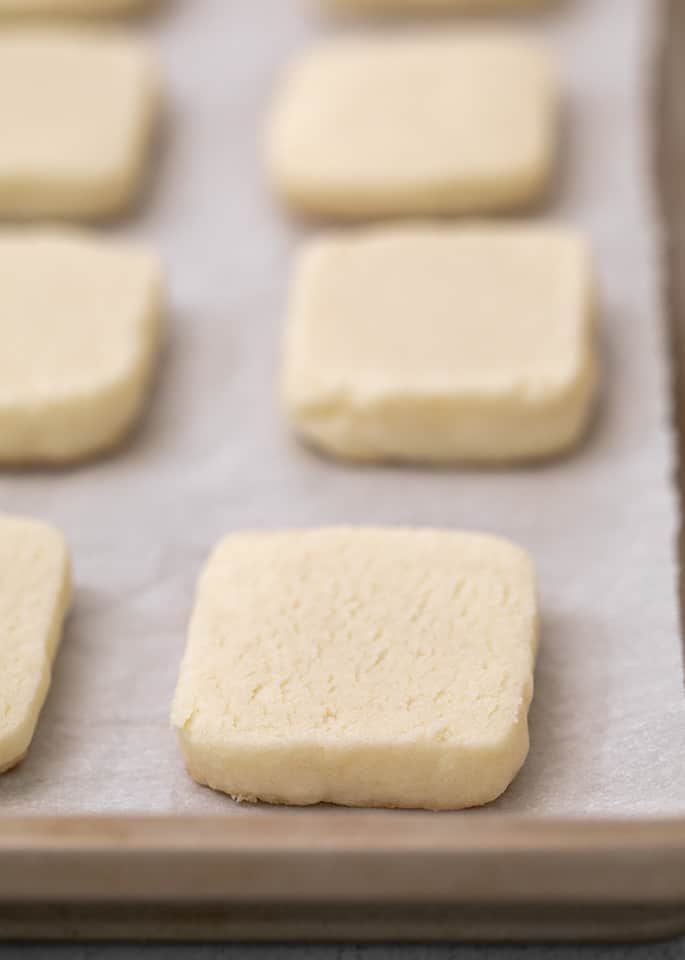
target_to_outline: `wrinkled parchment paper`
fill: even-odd
[[[418,524],[492,531],[512,538],[532,550],[539,568],[543,609],[543,641],[532,720],[533,751],[522,775],[493,810],[562,815],[685,814],[685,699],[676,595],[676,503],[666,335],[661,292],[661,244],[652,174],[651,82],[658,50],[658,0],[559,0],[544,14],[519,19],[513,28],[544,33],[558,55],[566,93],[564,163],[548,215],[563,217],[585,228],[595,245],[602,296],[606,387],[595,429],[576,456],[536,468],[495,471],[342,467],[297,446],[278,415],[274,394],[288,273],[296,232],[271,201],[261,178],[260,147],[264,116],[277,74],[292,54],[325,27],[293,0],[167,0],[166,9],[134,28],[147,33],[164,67],[168,105],[167,129],[142,215],[116,228],[117,235],[143,237],[160,249],[168,265],[171,289],[168,345],[146,419],[128,446],[106,460],[75,470],[0,474],[0,509],[47,518],[64,528],[74,549],[77,597],[56,668],[53,687],[29,757],[19,770],[0,779],[0,814],[253,812],[193,784],[185,772],[167,718],[198,570],[216,539],[233,529],[345,523]]]

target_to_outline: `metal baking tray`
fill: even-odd
[[[98,492],[126,488],[129,501],[113,500],[111,523],[122,531],[113,543],[94,524],[78,541],[96,571],[91,581],[82,561],[75,611],[67,632],[50,699],[27,764],[0,782],[0,938],[423,940],[622,940],[664,937],[685,932],[685,818],[631,796],[619,815],[527,811],[520,792],[490,812],[449,815],[376,811],[243,809],[188,782],[165,721],[166,700],[147,725],[148,677],[160,677],[163,690],[173,685],[194,578],[209,542],[193,528],[183,484],[193,482],[195,509],[202,500],[206,461],[225,471],[225,497],[207,506],[206,526],[220,535],[239,523],[242,504],[249,501],[245,525],[259,524],[259,495],[269,493],[258,441],[231,432],[237,423],[220,404],[238,402],[243,420],[271,389],[253,349],[262,345],[275,364],[279,319],[248,336],[225,330],[227,320],[204,289],[213,283],[246,324],[258,324],[265,300],[258,294],[274,263],[291,250],[288,228],[251,181],[233,194],[231,211],[242,230],[253,224],[243,252],[239,240],[206,223],[199,239],[199,215],[211,209],[217,189],[211,158],[213,143],[237,164],[224,173],[235,177],[256,146],[245,131],[230,134],[230,107],[239,103],[260,111],[274,78],[264,62],[241,74],[244,86],[227,91],[220,64],[242,55],[261,31],[270,50],[293,39],[270,27],[269,0],[238,0],[233,8],[256,11],[245,36],[216,33],[205,41],[214,72],[188,69],[170,77],[170,114],[162,148],[166,172],[152,188],[141,222],[116,225],[113,231],[160,238],[175,231],[171,259],[203,258],[202,242],[226,246],[226,269],[209,256],[207,271],[176,278],[171,340],[150,415],[126,452],[81,470],[12,475],[0,481],[8,505],[52,516],[72,532],[82,521],[78,510],[99,509]],[[685,164],[685,4],[671,0],[654,110],[660,128],[654,168],[668,234],[668,302],[680,462],[685,454],[685,187],[681,173]],[[376,476],[314,461],[310,472],[280,471],[282,522],[307,523],[306,496],[316,496],[333,512],[346,482],[352,499],[340,521],[359,518]],[[203,10],[224,8],[225,0],[170,4],[139,28],[156,34],[157,18],[180,17],[183,24],[169,37],[166,55],[173,60],[193,55]],[[153,519],[188,527],[184,557],[175,556],[173,544],[148,554],[125,515],[138,497]],[[426,514],[438,521],[441,501],[454,496],[450,471],[432,475],[429,488],[415,471],[410,484],[431,501]],[[192,391],[180,396],[178,384],[193,376],[203,379],[239,378],[234,392],[199,399]],[[114,639],[103,660],[113,671],[94,685],[88,669],[105,624]],[[175,136],[174,102],[198,97],[199,116],[184,121],[185,139]],[[222,425],[225,448],[208,453],[216,434],[190,429],[189,421],[204,415]],[[97,578],[118,550],[127,559],[109,595]],[[314,456],[289,445],[277,425],[267,441],[282,459]],[[96,698],[118,732],[103,752],[98,737],[113,734],[86,710]],[[548,13],[550,29],[577,4],[585,9],[608,0],[569,0]],[[525,470],[491,479],[490,492],[527,483]],[[284,291],[281,277],[265,302],[278,315]],[[139,801],[153,767],[159,776],[149,784],[150,806]],[[75,715],[88,730],[82,742],[69,724]],[[546,736],[539,713],[534,719],[533,738]],[[120,674],[115,663],[132,660],[132,673]],[[387,508],[402,512],[401,490]],[[145,637],[154,626],[160,634],[148,648]],[[386,484],[396,475],[386,470],[377,483]],[[291,17],[305,16],[293,2]],[[249,486],[255,498],[240,500]]]

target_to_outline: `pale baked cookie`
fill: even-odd
[[[553,172],[557,143],[557,96],[553,70],[544,51],[535,44],[503,34],[446,30],[442,34],[328,41],[298,61],[286,76],[270,119],[267,140],[267,165],[271,181],[282,198],[297,211],[306,215],[341,218],[496,211],[521,206],[541,197]]]
[[[115,214],[127,207],[141,186],[158,102],[157,75],[144,48],[125,35],[74,28],[70,30],[35,27],[11,27],[0,31],[0,215],[6,218],[56,217],[94,218]]]
[[[491,463],[541,458],[568,450],[580,439],[591,415],[597,380],[597,352],[592,275],[589,255],[583,240],[570,229],[522,225],[415,226],[381,228],[319,239],[306,248],[296,272],[285,349],[283,393],[287,415],[303,437],[330,454],[359,460],[472,461]]]
[[[75,232],[7,231],[0,236],[0,463],[62,462],[87,457],[115,445],[133,424],[141,408],[157,354],[162,310],[162,277],[157,259],[145,250],[101,242]]]
[[[30,16],[53,17],[66,15],[73,16],[108,16],[118,14],[129,14],[156,4],[158,0],[0,0],[0,16],[4,15],[14,17]]]
[[[354,806],[454,809],[490,803],[508,787],[526,758],[529,744],[527,720],[538,640],[536,591],[532,564],[523,550],[494,537],[426,530],[332,529],[305,532],[261,533],[229,536],[217,549],[202,576],[171,716],[190,772],[196,780],[239,799],[298,805],[326,802]]]
[[[55,529],[41,522],[0,515],[0,685],[0,773],[14,767],[25,755],[29,747],[50,685],[52,664],[61,638],[63,622],[70,599],[70,563],[67,545],[62,535]]]

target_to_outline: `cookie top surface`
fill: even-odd
[[[233,740],[249,742],[366,741],[397,743],[428,739],[476,746],[500,743],[524,716],[530,699],[537,640],[536,592],[532,564],[523,550],[494,537],[445,532],[345,528],[233,535],[218,547],[202,576],[174,705],[173,722],[188,738],[221,744]]]

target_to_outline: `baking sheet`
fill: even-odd
[[[650,86],[662,3],[652,0],[567,0],[512,27],[546,34],[559,55],[567,100],[564,166],[548,213],[583,226],[594,242],[602,293],[606,388],[594,431],[577,455],[535,468],[492,471],[350,467],[333,464],[298,446],[281,421],[274,398],[285,296],[296,231],[270,200],[262,179],[260,149],[263,120],[277,74],[293,53],[326,28],[294,0],[172,0],[138,29],[148,33],[164,67],[169,108],[164,140],[142,216],[116,227],[117,235],[145,237],[162,251],[170,273],[170,334],[157,385],[145,420],[129,445],[109,459],[77,469],[0,475],[0,509],[47,518],[65,529],[73,547],[77,579],[76,602],[56,667],[53,688],[29,757],[17,771],[0,779],[0,814],[254,813],[191,783],[167,721],[198,569],[217,538],[234,529],[348,523],[432,525],[490,531],[510,537],[532,550],[539,568],[543,611],[543,640],[532,719],[532,751],[526,769],[503,799],[487,810],[558,815],[685,814],[685,702],[677,599],[675,462],[661,285],[660,242],[651,172]]]

